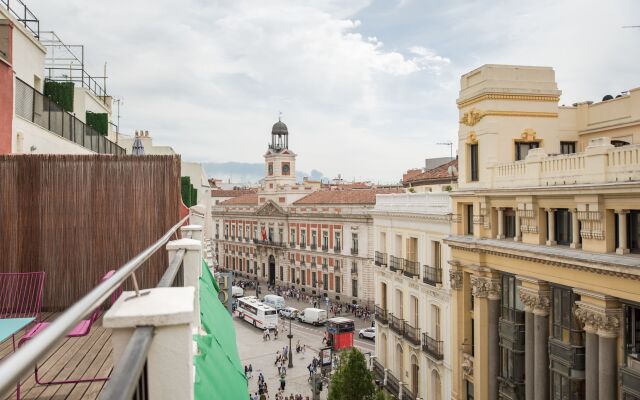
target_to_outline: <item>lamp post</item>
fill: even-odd
[[[293,368],[292,355],[292,336],[293,338],[292,331],[292,320],[293,319],[289,318],[290,323],[289,326],[289,333],[287,336],[289,339],[289,343],[288,362],[288,368]]]

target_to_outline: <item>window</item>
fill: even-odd
[[[416,261],[417,259],[417,247],[418,239],[416,238],[410,237],[406,239],[406,256],[405,258],[410,261]]]
[[[269,229],[268,227],[268,239],[270,242],[273,241],[274,233],[274,229],[270,227]]]
[[[625,356],[631,357],[636,360],[640,360],[640,307],[633,305],[624,305],[624,342]]]
[[[582,325],[577,320],[574,314],[574,304],[576,296],[571,289],[560,287],[552,287],[552,294],[552,337],[566,344],[570,344],[576,346],[582,346],[584,341],[584,333],[582,329]]]
[[[500,377],[513,385],[524,385],[524,329],[514,328],[509,333],[501,331],[499,340],[500,352]],[[501,321],[508,321],[510,325],[514,324],[517,327],[523,328],[524,322],[524,315],[519,297],[519,288],[520,284],[513,275],[502,275]]]
[[[335,232],[334,235],[334,247],[338,249],[341,249],[341,237],[340,232]]]
[[[281,227],[278,231],[278,239],[280,242],[284,242],[284,233],[282,228]]]
[[[283,281],[284,281],[283,267],[281,265],[279,268],[280,276],[280,280]]]
[[[352,282],[352,297],[358,297],[358,281],[355,279],[353,279]],[[386,294],[386,290],[384,293]],[[386,303],[386,302],[387,301],[383,302]],[[385,298],[386,300],[386,297]]]
[[[478,144],[469,144],[470,166],[470,181],[479,181],[479,171]]]
[[[441,243],[438,241],[432,241],[432,247],[433,267],[438,268],[442,267],[441,266]]]
[[[466,210],[465,217],[465,231],[467,235],[473,235],[473,204],[470,204],[465,206],[465,212]]]
[[[539,147],[539,143],[537,142],[516,142],[515,145],[515,159],[516,161],[525,159],[529,151],[529,150],[534,149]]]
[[[311,244],[313,246],[317,246],[317,231],[312,231]]]
[[[576,142],[572,141],[561,141],[560,144],[560,153],[563,154],[571,154],[576,153]]]
[[[327,274],[323,274],[323,290],[328,290],[328,278]]]
[[[352,254],[358,254],[358,234],[356,233],[352,233]]]
[[[290,232],[290,243],[295,244],[296,242],[296,240],[295,229],[291,229]]]
[[[627,217],[628,240],[627,242],[631,253],[640,253],[640,210],[630,210],[626,217]]]
[[[301,229],[300,238],[300,244],[302,248],[305,248],[306,246],[306,231],[305,229]]]
[[[312,287],[314,287],[315,289],[317,281],[316,280],[316,272],[314,271],[313,270],[311,274],[312,282]]]
[[[470,381],[465,380],[466,386],[466,395],[467,393],[466,399],[469,400],[474,400],[474,387],[473,383],[469,382]]]
[[[515,226],[516,214],[513,208],[506,208],[503,213],[503,233],[506,238],[514,238],[516,235]]]
[[[328,248],[328,234],[327,232],[323,232],[322,240],[322,244],[323,248]]]
[[[257,239],[258,238],[257,233],[257,225],[254,225],[253,228],[253,239]]]
[[[266,276],[266,272],[265,263],[262,263],[262,277],[265,277]]]
[[[271,163],[268,163],[268,174],[269,176],[273,175],[273,163],[269,162]]]
[[[290,164],[287,162],[283,162],[282,165],[282,175],[288,176],[289,174],[290,176]]]
[[[301,283],[302,285],[306,285],[306,274],[304,270],[302,270],[301,273]]]
[[[570,245],[572,238],[572,218],[571,214],[568,209],[557,209],[554,214],[555,232],[555,236],[554,240],[561,245]]]
[[[340,293],[341,291],[340,285],[341,281],[341,277],[339,276],[335,276],[335,291],[336,293]]]

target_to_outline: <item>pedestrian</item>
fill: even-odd
[[[253,378],[252,377],[252,373],[253,369],[252,368],[252,364],[249,364],[248,369],[249,375],[249,379]]]
[[[280,390],[283,391],[285,390],[286,380],[285,381],[285,376],[283,373],[280,377]]]
[[[244,370],[245,376],[248,380],[249,377],[248,366],[246,365],[244,365]]]

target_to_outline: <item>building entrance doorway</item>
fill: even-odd
[[[274,286],[275,284],[276,273],[275,258],[273,255],[269,255],[269,262],[268,279],[269,285]]]

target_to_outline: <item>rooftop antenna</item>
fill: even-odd
[[[437,145],[442,145],[449,146],[450,148],[450,158],[453,159],[452,150],[453,152],[453,143],[452,141],[449,141],[445,142],[438,142]]]
[[[278,113],[278,118],[280,123],[281,122],[281,118],[283,114],[280,110]]]

